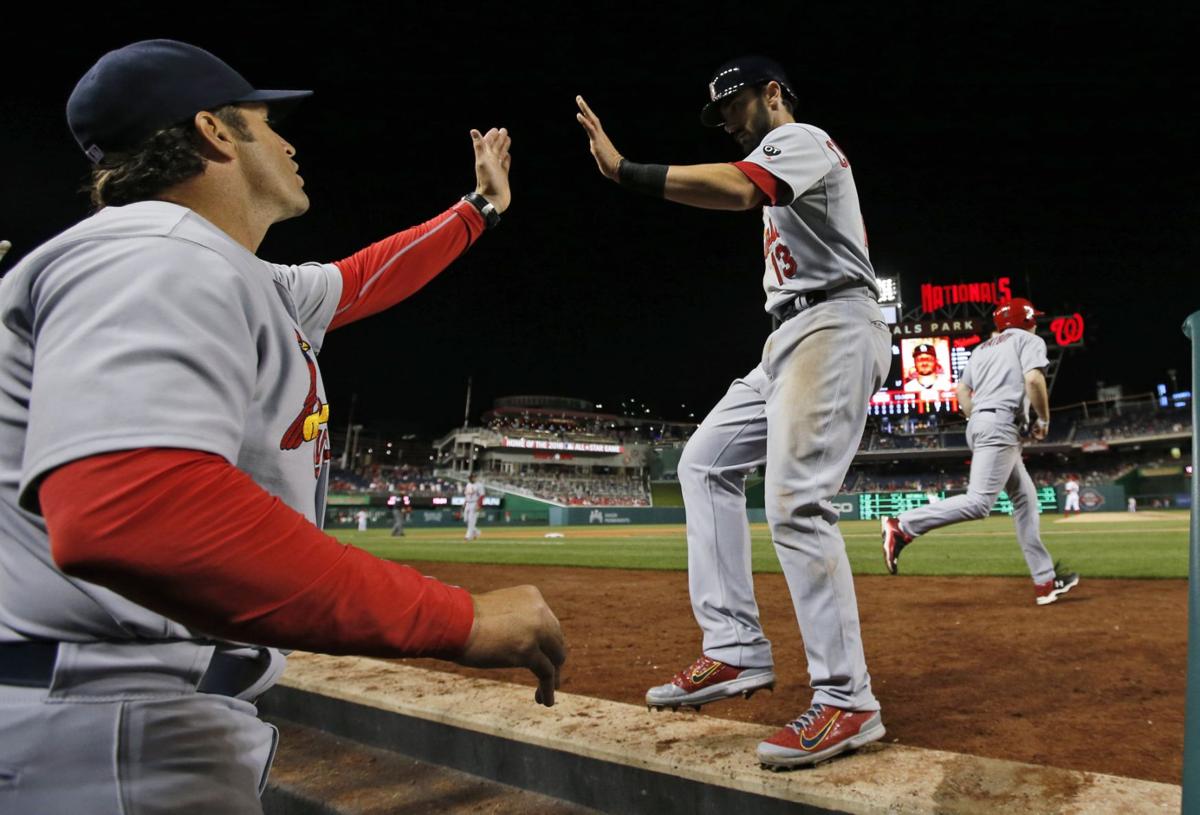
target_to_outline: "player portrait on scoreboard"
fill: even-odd
[[[949,339],[945,337],[907,339],[901,340],[901,356],[903,372],[903,391],[917,394],[921,400],[941,400],[943,392],[954,390],[951,372]]]

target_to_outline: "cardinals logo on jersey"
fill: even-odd
[[[296,332],[296,340],[307,364],[310,383],[308,392],[299,414],[291,423],[281,438],[280,450],[293,450],[299,448],[305,442],[317,442],[314,452],[314,472],[319,476],[322,462],[330,456],[326,428],[329,417],[329,405],[321,401],[317,393],[317,368],[311,352],[311,346]]]

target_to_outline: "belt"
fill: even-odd
[[[1007,415],[1009,416],[1014,424],[1020,424],[1020,420],[1018,416],[1014,414],[1009,414],[1008,411],[1003,411],[993,408],[974,409],[973,414],[978,413],[989,413],[998,414],[1002,416]]]
[[[777,319],[780,324],[787,321],[813,306],[826,301],[832,294],[855,288],[861,288],[870,290],[866,283],[859,281],[851,281],[828,289],[798,294],[791,300],[785,303],[779,310]]]
[[[0,643],[0,685],[45,688],[50,687],[58,655],[58,643],[51,642]],[[198,692],[230,696],[236,696],[260,679],[271,663],[269,653],[263,650],[257,657],[242,656],[216,651],[197,687]]]

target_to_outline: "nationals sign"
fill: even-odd
[[[921,296],[922,310],[928,314],[950,306],[966,303],[1000,304],[1012,299],[1012,294],[1009,277],[1002,277],[991,282],[987,282],[940,285],[926,283],[921,285]]]

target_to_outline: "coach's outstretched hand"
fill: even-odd
[[[580,111],[576,117],[588,135],[591,152],[596,161],[600,171],[603,175],[611,180],[617,181],[618,170],[622,157],[604,131],[599,119],[586,103],[582,96],[577,96],[576,101]]]
[[[485,135],[474,129],[470,130],[475,154],[475,167],[477,182],[476,192],[484,197],[494,206],[498,213],[503,213],[508,207],[511,201],[511,195],[508,176],[511,163],[510,147],[511,139],[506,128],[491,128]]]
[[[455,661],[463,665],[482,668],[523,667],[530,669],[539,679],[539,687],[535,694],[535,701],[548,707],[554,705],[554,693],[560,682],[559,670],[566,658],[567,651],[561,626],[535,586],[519,586],[474,595],[475,620],[463,654]]]

